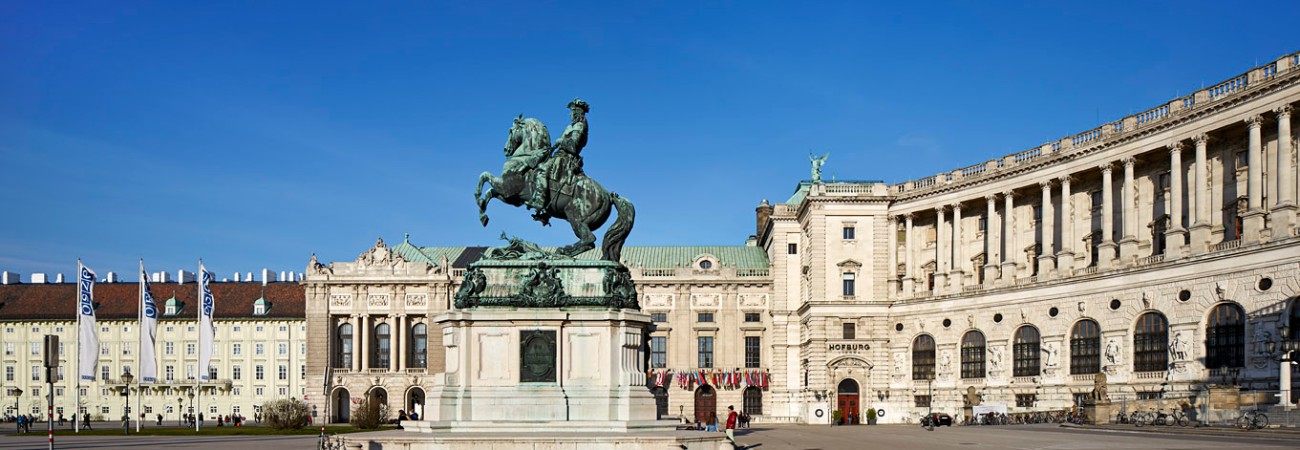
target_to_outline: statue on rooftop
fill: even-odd
[[[553,146],[546,126],[537,119],[520,116],[514,119],[504,150],[507,159],[499,177],[487,172],[481,174],[474,194],[480,211],[480,221],[485,227],[488,223],[487,204],[494,198],[513,206],[524,206],[534,211],[533,218],[547,226],[551,217],[568,221],[579,241],[554,250],[555,255],[570,258],[594,248],[596,239],[594,232],[607,221],[612,213],[618,216],[606,232],[602,244],[602,259],[614,262],[620,262],[622,248],[633,226],[635,211],[631,202],[615,193],[609,192],[583,172],[580,153],[586,144],[588,124],[586,114],[591,109],[585,101],[576,99],[568,104],[572,122]],[[534,247],[511,242],[521,247]],[[491,185],[484,193],[485,184]]]
[[[812,164],[812,183],[821,183],[821,167],[829,156],[829,152],[826,153],[819,157],[814,156],[810,151],[809,159]]]

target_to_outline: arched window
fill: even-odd
[[[372,357],[373,364],[372,367],[377,368],[386,369],[390,367],[390,353],[391,337],[390,326],[384,322],[376,325],[374,329],[375,335]]]
[[[667,390],[663,387],[652,387],[651,392],[655,400],[657,419],[663,419],[669,416],[669,399]]]
[[[912,350],[912,380],[931,380],[935,378],[935,343],[932,337],[928,335],[921,335],[914,339]]]
[[[1244,368],[1245,343],[1244,310],[1238,304],[1226,303],[1219,305],[1212,309],[1206,327],[1206,367],[1210,369],[1227,368]]]
[[[742,412],[750,416],[759,416],[763,415],[763,394],[761,388],[750,386],[743,391],[742,406]]]
[[[334,368],[345,368],[349,369],[352,367],[353,355],[353,333],[352,324],[344,323],[337,326],[335,347],[334,364]]]
[[[1075,375],[1095,374],[1100,372],[1100,333],[1098,323],[1090,319],[1084,319],[1076,323],[1073,328],[1070,341],[1070,374]]]
[[[1161,313],[1151,312],[1139,317],[1134,334],[1134,371],[1141,372],[1160,371],[1167,370],[1168,364],[1168,327],[1166,318]]]
[[[1038,376],[1040,372],[1040,334],[1035,327],[1027,325],[1019,328],[1015,334],[1014,347],[1014,376],[1020,377],[1027,376]]]
[[[410,358],[409,356],[410,367],[417,368],[427,368],[427,352],[428,342],[427,325],[422,323],[417,323],[411,329],[411,343],[408,347],[410,350]]]
[[[961,378],[985,378],[985,339],[983,333],[973,330],[968,332],[963,336],[961,344]]]

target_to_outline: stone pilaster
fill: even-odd
[[[887,298],[892,300],[897,298],[899,287],[897,268],[898,264],[898,256],[897,233],[898,217],[890,214],[887,218],[886,229],[888,230],[887,241],[887,268],[886,273],[888,277],[886,281],[887,285]]]
[[[1105,163],[1099,166],[1102,179],[1102,232],[1101,241],[1098,247],[1099,254],[1097,258],[1099,269],[1107,269],[1113,267],[1116,256],[1117,246],[1113,239],[1114,233],[1114,214],[1112,178],[1113,164]]]
[[[1039,279],[1050,278],[1055,268],[1054,224],[1052,207],[1051,180],[1046,180],[1038,182],[1042,191],[1041,200],[1041,211],[1039,223],[1041,239],[1041,250],[1037,261]]]
[[[906,296],[910,297],[915,294],[915,285],[916,271],[914,259],[915,246],[914,244],[915,238],[913,230],[913,215],[910,213],[904,213],[903,217],[905,221],[905,275],[903,279],[903,291]]]
[[[1120,243],[1120,264],[1126,266],[1135,263],[1138,244],[1137,233],[1136,194],[1136,190],[1134,173],[1135,159],[1131,157],[1125,157],[1121,161],[1124,167],[1124,183],[1122,189],[1122,212],[1121,221],[1123,234]]]
[[[1272,209],[1271,218],[1272,222],[1271,226],[1274,230],[1274,239],[1283,239],[1291,237],[1288,231],[1295,226],[1297,210],[1296,199],[1295,168],[1293,164],[1292,146],[1291,117],[1292,106],[1284,105],[1274,110],[1277,116],[1278,124],[1278,145],[1276,169],[1277,191],[1277,200]]]
[[[936,295],[946,290],[946,275],[949,268],[949,253],[946,247],[945,224],[945,208],[941,206],[935,208],[936,216],[936,271],[934,275],[934,283],[933,290]]]
[[[1059,178],[1061,189],[1061,226],[1062,236],[1061,249],[1057,254],[1057,271],[1060,276],[1071,276],[1073,268],[1076,242],[1075,237],[1075,225],[1073,202],[1071,195],[1071,187],[1072,177],[1067,175]]]
[[[1263,208],[1262,141],[1261,134],[1262,116],[1256,115],[1245,119],[1248,129],[1247,170],[1248,174],[1247,185],[1247,211],[1242,217],[1243,224],[1242,237],[1245,243],[1256,243],[1260,241],[1265,224],[1265,212]]]
[[[1014,282],[1017,270],[1017,265],[1015,261],[1016,247],[1015,231],[1014,230],[1015,224],[1013,212],[1014,210],[1014,191],[1008,190],[1001,193],[1004,199],[1003,220],[1005,232],[1002,236],[1003,246],[1001,278],[1002,282],[1006,284],[1010,284]]]
[[[960,292],[964,284],[964,270],[965,264],[963,248],[962,226],[961,222],[962,218],[961,211],[962,208],[960,203],[955,203],[950,206],[953,212],[952,227],[952,256],[953,260],[949,274],[949,279],[951,283],[951,288],[953,292]]]
[[[987,204],[985,238],[986,254],[984,270],[984,283],[985,287],[991,287],[1000,276],[999,271],[1002,254],[999,247],[1001,234],[1001,221],[996,212],[996,195],[991,194],[984,196]]]
[[[1195,159],[1193,173],[1193,185],[1190,189],[1195,192],[1195,204],[1190,233],[1190,250],[1192,254],[1202,254],[1208,251],[1211,225],[1209,208],[1210,198],[1210,192],[1208,178],[1207,151],[1208,135],[1203,133],[1192,137],[1195,147]]]

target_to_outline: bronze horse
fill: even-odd
[[[500,178],[486,171],[481,174],[474,195],[480,211],[480,221],[485,227],[489,221],[486,211],[489,201],[494,198],[515,207],[528,206],[536,211],[534,218],[544,222],[548,216],[568,221],[579,240],[573,244],[561,247],[555,251],[562,256],[572,257],[594,248],[596,239],[594,231],[605,223],[612,211],[617,211],[617,218],[606,232],[602,244],[603,259],[619,263],[622,248],[633,226],[635,211],[631,202],[615,193],[609,192],[579,169],[568,173],[557,173],[563,165],[560,160],[571,156],[553,154],[549,133],[544,125],[536,119],[519,117],[514,120],[504,151],[507,158]],[[546,189],[544,206],[529,204],[538,185]],[[538,180],[539,169],[545,166],[552,175],[544,180]],[[483,193],[483,184],[490,184],[490,188]]]

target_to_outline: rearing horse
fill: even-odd
[[[557,249],[557,254],[572,257],[594,248],[596,239],[594,231],[604,224],[614,209],[618,217],[605,233],[602,250],[604,260],[619,262],[622,248],[633,226],[635,210],[631,202],[617,194],[608,191],[584,173],[579,171],[569,176],[560,173],[560,180],[544,180],[545,205],[540,206],[535,218],[547,215],[569,222],[579,241]],[[514,119],[504,150],[507,158],[500,178],[486,171],[481,174],[474,195],[480,211],[480,221],[485,227],[489,221],[486,211],[489,201],[494,198],[515,207],[524,206],[527,200],[534,198],[533,191],[537,185],[538,167],[558,161],[559,156],[551,156],[550,136],[544,124],[533,118],[521,117]],[[483,193],[484,183],[492,186]]]

